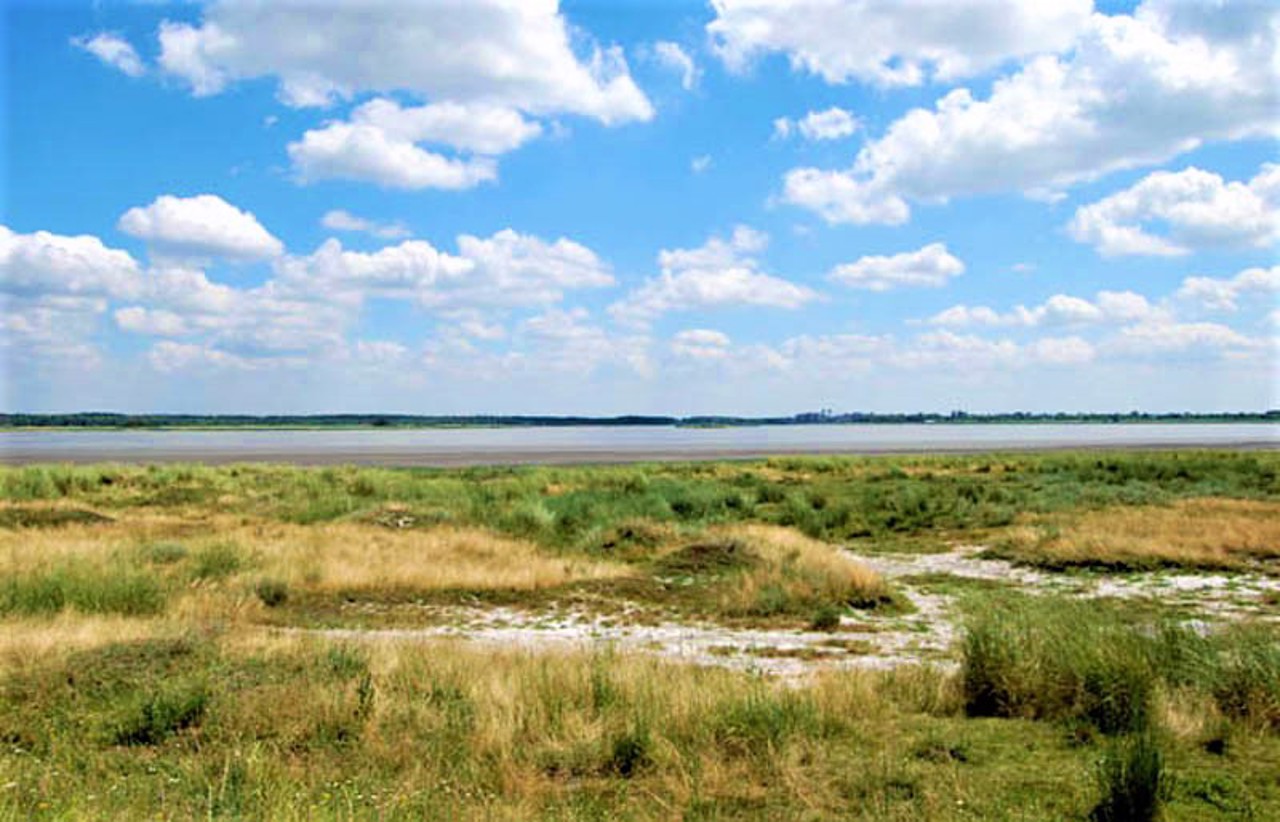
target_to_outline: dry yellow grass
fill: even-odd
[[[466,588],[475,589],[539,589],[576,581],[617,577],[630,572],[621,564],[578,558],[558,557],[526,542],[472,528],[446,527],[395,530],[372,524],[351,522],[309,526],[218,515],[192,523],[184,518],[132,510],[110,525],[75,525],[46,529],[0,529],[0,575],[19,574],[72,564],[81,569],[106,569],[114,563],[136,559],[139,550],[151,543],[176,540],[192,555],[212,545],[234,545],[247,557],[241,573],[278,578],[298,587],[324,591],[375,588],[420,589]]]
[[[1059,525],[1018,527],[1007,532],[1008,547],[1018,558],[1055,565],[1172,565],[1213,568],[1234,568],[1260,561],[1280,559],[1280,502],[1204,498],[1180,501],[1168,507],[1115,508],[1086,513]]]
[[[71,612],[65,612],[52,618],[11,618],[0,622],[0,670],[7,670],[13,667],[67,652],[89,649],[111,644],[180,633],[181,628],[175,623],[161,619],[144,619],[107,615],[84,615]]]
[[[741,576],[736,587],[726,594],[728,600],[723,604],[731,611],[757,609],[762,597],[770,590],[781,592],[788,602],[799,604],[873,601],[887,596],[888,588],[878,573],[831,545],[811,538],[791,528],[758,524],[744,524],[717,529],[716,534],[743,542],[760,563]]]
[[[630,573],[625,566],[608,562],[553,556],[530,543],[471,528],[448,527],[396,530],[354,523],[317,526],[272,525],[250,543],[260,559],[260,571],[315,590],[375,588],[436,589],[539,589],[576,581],[617,577]]]

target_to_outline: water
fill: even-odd
[[[1131,424],[927,425],[914,424],[761,426],[705,429],[662,426],[623,427],[310,430],[129,431],[52,430],[0,432],[0,460],[7,463],[56,462],[271,461],[305,463],[350,463],[400,465],[443,465],[578,462],[745,457],[792,453],[804,454],[965,451],[1103,447],[1280,447],[1280,425],[1263,423],[1195,424]]]

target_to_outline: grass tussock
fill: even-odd
[[[731,615],[770,616],[780,613],[810,615],[825,607],[837,606],[865,608],[891,602],[890,589],[878,573],[832,546],[792,530],[775,526],[745,525],[726,529],[717,536],[730,540],[730,545],[740,544],[748,560],[745,567],[721,595],[721,608]]]
[[[1082,513],[1064,523],[1012,528],[999,552],[1019,561],[1054,569],[1087,567],[1116,570],[1149,570],[1162,567],[1240,569],[1280,560],[1280,502],[1270,501],[1208,498],[1184,500],[1165,506],[1114,508]]]

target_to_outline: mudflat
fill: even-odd
[[[266,462],[310,465],[343,464],[398,466],[442,466],[611,463],[738,459],[790,455],[860,455],[1092,449],[1226,448],[1239,451],[1280,448],[1280,426],[1264,423],[1205,424],[870,425],[763,426],[702,429],[665,426],[610,427],[353,430],[81,431],[52,430],[0,432],[0,462],[17,465],[48,462],[205,463]]]

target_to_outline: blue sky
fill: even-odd
[[[8,3],[3,11],[5,172],[0,178],[1,407],[10,411],[786,414],[805,410],[1238,410],[1276,407],[1280,218],[1278,10],[1272,3],[1153,0],[1144,3],[819,0],[717,0],[713,3],[483,2]]]

